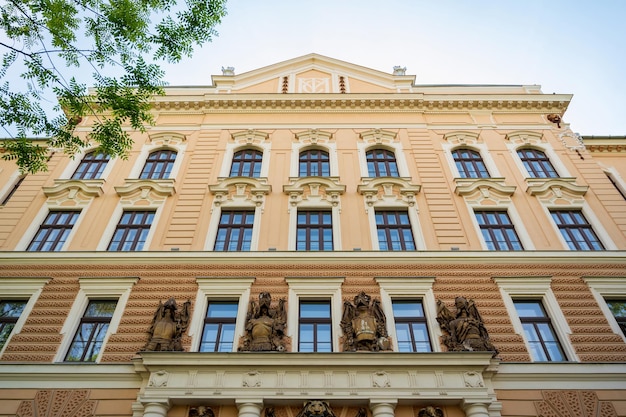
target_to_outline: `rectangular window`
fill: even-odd
[[[551,211],[552,217],[559,229],[568,246],[572,250],[604,250],[603,246],[590,225],[584,216],[581,211],[572,210]]]
[[[395,323],[397,343],[399,352],[431,352],[431,346],[422,302],[417,300],[393,300],[392,305]]]
[[[232,352],[234,342],[235,328],[238,306],[238,302],[223,301],[218,302],[209,302],[206,316],[204,322],[204,327],[199,350],[201,352]]]
[[[26,305],[27,300],[2,300],[0,303],[0,350],[3,348]]]
[[[513,225],[508,215],[505,211],[476,211],[475,214],[484,239],[488,249],[501,251],[522,250],[523,248]]]
[[[380,211],[375,214],[377,228],[377,232],[380,250],[390,250],[397,251],[416,250],[408,214],[407,212],[399,211]]]
[[[299,336],[298,340],[299,344],[298,352],[332,352],[332,336],[331,328],[332,324],[331,317],[331,307],[329,301],[301,301],[299,308]]]
[[[109,251],[138,251],[142,250],[146,241],[155,213],[152,211],[125,211],[122,215],[108,248]]]
[[[299,211],[297,214],[297,241],[296,250],[308,251],[333,250],[333,242],[332,213],[329,211]]]
[[[525,337],[531,349],[530,353],[533,361],[566,361],[562,348],[556,336],[549,317],[547,315],[541,302],[537,300],[514,300],[514,304],[524,330]]]
[[[27,251],[60,251],[67,239],[80,213],[79,211],[51,211],[46,218],[28,247]]]
[[[620,299],[621,300],[610,299],[605,301],[618,324],[624,335],[626,336],[626,300]]]
[[[251,247],[254,218],[254,212],[250,211],[222,211],[218,228],[214,251],[250,251]]]
[[[73,362],[95,362],[101,350],[107,330],[116,307],[117,300],[91,300],[88,305],[80,323],[64,361]]]

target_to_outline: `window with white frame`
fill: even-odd
[[[512,223],[507,211],[497,210],[475,210],[475,215],[484,240],[489,250],[507,251],[516,250],[522,250],[523,247]]]
[[[243,210],[222,210],[220,216],[216,239],[214,247],[214,251],[251,251],[255,211]]]
[[[434,351],[439,351],[439,344],[432,345],[432,341],[437,340],[441,335],[437,320],[436,303],[432,289],[434,277],[408,277],[375,277],[376,281],[380,287],[381,304],[387,320],[387,329],[390,337],[393,341],[395,351],[427,352]]]
[[[26,251],[34,251],[38,252],[51,251],[60,251],[65,244],[72,230],[80,215],[80,211],[72,210],[51,210],[48,214],[30,243]]]
[[[501,294],[516,333],[522,336],[532,361],[579,361],[569,339],[569,336],[572,332],[561,310],[557,300],[550,286],[552,277],[521,277],[493,277],[500,290]]]
[[[330,176],[330,157],[328,152],[324,150],[315,148],[309,148],[300,152],[298,160],[299,177],[314,176],[322,176],[326,177]]]
[[[361,177],[368,178],[393,177],[409,177],[409,170],[397,132],[380,129],[373,129],[359,133],[361,139],[357,144],[361,173]]]
[[[416,248],[409,216],[408,211],[377,210],[375,215],[379,249],[393,251],[408,251],[415,250]]]
[[[131,210],[129,211],[124,211],[119,221],[108,247],[107,251],[140,251],[144,249],[155,215],[155,211],[151,210],[147,211]]]
[[[303,251],[333,251],[333,234],[332,211],[306,210],[299,210],[297,216],[297,231],[296,250]]]
[[[110,158],[108,155],[98,151],[92,151],[85,154],[72,176],[72,179],[87,180],[98,179],[102,178],[104,172]]]
[[[238,301],[222,301],[209,301],[199,348],[199,352],[232,352],[234,347],[235,335],[235,331],[238,309]]]
[[[451,154],[458,172],[461,178],[469,178],[473,179],[484,178],[491,178],[480,152],[467,148],[459,148],[452,151]]]
[[[139,177],[141,179],[150,179],[154,180],[163,179],[169,179],[177,157],[177,152],[169,149],[162,149],[151,152],[148,156]]]
[[[330,351],[335,352],[339,351],[339,335],[341,335],[340,320],[342,304],[341,293],[341,288],[344,278],[336,277],[287,277],[286,280],[289,286],[289,294],[287,326],[295,350],[300,347],[308,352],[315,351]]]
[[[55,359],[58,362],[99,362],[104,352],[104,348],[109,337],[116,332],[133,285],[137,282],[138,277],[83,277],[78,279],[80,288],[61,331],[63,338],[60,348]]]
[[[22,278],[0,277],[0,354],[4,351],[13,335],[19,334],[26,320],[43,289],[44,286],[51,278]]]
[[[554,222],[558,228],[563,238],[571,250],[604,250],[604,247],[592,227],[587,220],[581,210],[566,210],[552,209],[550,213]]]
[[[398,177],[399,175],[398,167],[395,154],[393,151],[383,148],[376,148],[366,151],[366,158],[368,174],[369,177]]]
[[[517,153],[525,168],[531,178],[558,178],[559,176],[547,155],[543,151],[533,148],[522,148],[517,150]]]
[[[589,287],[597,303],[607,320],[613,332],[621,337],[626,343],[626,276],[606,277],[584,277],[583,279]]]

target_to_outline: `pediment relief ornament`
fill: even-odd
[[[236,177],[231,177],[227,178],[221,178],[219,184],[209,185],[209,191],[215,196],[213,204],[217,207],[230,204],[237,205],[246,205],[250,206],[263,207],[265,200],[265,196],[271,192],[271,185],[267,184],[267,178]]]
[[[332,133],[315,129],[310,129],[304,132],[296,133],[295,136],[298,141],[303,144],[324,144],[329,142],[332,138]]]
[[[518,146],[525,145],[540,145],[541,143],[546,141],[541,132],[531,131],[514,131],[506,134],[506,140]]]
[[[186,140],[186,136],[180,133],[176,132],[157,132],[149,135],[149,141],[152,145],[159,146],[177,146],[183,144]]]
[[[340,202],[340,196],[346,191],[346,186],[339,183],[339,177],[291,177],[289,185],[283,185],[283,192],[289,195],[289,202],[290,206],[294,207],[304,202],[313,203],[325,203],[334,206],[338,206]]]
[[[453,145],[474,145],[479,144],[483,142],[478,133],[469,131],[457,131],[455,132],[449,132],[444,135],[444,139],[448,142]]]
[[[268,133],[263,132],[253,129],[248,129],[248,130],[235,133],[231,135],[232,139],[236,144],[241,145],[260,145],[268,139],[269,135]]]
[[[359,133],[363,142],[369,145],[374,145],[391,144],[398,141],[397,138],[397,132],[387,130],[379,129],[374,129]]]
[[[148,205],[161,204],[166,198],[175,194],[174,179],[151,180],[143,179],[127,179],[124,186],[118,186],[114,189],[121,198],[121,203],[128,205]]]
[[[573,178],[559,178],[537,181],[527,180],[529,185],[526,191],[532,196],[536,196],[542,203],[559,205],[560,204],[582,204],[584,201],[583,197],[586,193],[589,187],[587,186],[576,185]]]
[[[503,184],[503,178],[491,178],[487,179],[455,179],[456,184],[455,193],[465,198],[467,202],[476,205],[492,205],[510,203],[511,197],[514,193],[517,187],[515,186],[508,186]]]
[[[357,191],[365,197],[365,203],[368,208],[378,205],[395,205],[399,203],[412,207],[416,204],[415,197],[421,190],[421,185],[413,184],[409,183],[409,178],[393,177],[385,177],[371,178],[362,178],[362,183],[357,187]]]
[[[71,205],[76,206],[83,206],[89,203],[93,198],[101,196],[103,193],[102,187],[105,180],[99,179],[97,180],[55,180],[55,185],[50,187],[43,187],[43,191],[48,199],[48,204],[53,203],[59,205],[67,206]]]

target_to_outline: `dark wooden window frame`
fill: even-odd
[[[199,350],[205,352],[220,352],[219,347],[222,342],[223,330],[223,325],[228,324],[232,324],[233,326],[236,324],[237,316],[237,310],[235,311],[235,315],[232,317],[208,317],[210,305],[221,304],[226,304],[238,306],[238,301],[210,301],[208,302],[205,316],[202,336],[200,340],[200,344],[204,340],[204,336],[206,329],[207,324],[218,324],[217,335],[214,346],[212,346],[212,350]],[[234,345],[235,341],[234,339],[231,343],[231,345]]]
[[[299,159],[299,177],[318,176],[326,177],[330,176],[330,161],[329,154],[327,151],[319,149],[310,149],[300,152]]]
[[[460,176],[463,178],[471,178],[475,179],[484,178],[490,178],[490,175],[482,158],[480,152],[466,148],[452,150],[452,156]]]
[[[109,325],[112,319],[114,312],[109,316],[86,316],[89,310],[89,306],[95,303],[111,303],[117,305],[118,300],[112,299],[93,299],[95,300],[90,300],[81,319],[69,349],[66,354],[65,361],[72,362],[91,362],[93,361],[86,358],[87,355],[96,343],[102,343],[108,330],[104,331],[100,336],[95,333],[102,327],[99,325]],[[73,360],[67,359],[72,352],[72,346],[74,345],[83,325],[95,324],[90,333],[79,360]],[[95,355],[99,355],[100,351]]]
[[[380,210],[375,212],[377,233],[383,232],[385,236],[386,248],[379,247],[382,250],[392,251],[397,250],[404,251],[416,249],[415,242],[409,217],[407,211]],[[392,242],[391,233],[394,229],[400,232],[398,233],[401,249],[393,249],[391,242]],[[408,231],[411,239],[410,243],[406,241],[404,231]],[[394,216],[396,220],[395,224],[390,222],[390,216]],[[379,217],[383,219],[382,224],[378,222]],[[379,238],[379,246],[382,246],[383,242],[382,243]],[[402,220],[406,218],[406,223]],[[411,247],[406,247],[410,245]]]
[[[248,249],[244,249],[246,244],[249,248],[252,242],[251,236],[249,240],[245,239],[245,232],[248,231],[252,232],[254,224],[254,220],[255,212],[250,210],[223,210],[221,213],[214,248],[215,251],[247,251]],[[239,230],[239,235],[237,239],[237,245],[235,249],[228,249],[233,239],[232,237],[235,230]],[[242,215],[245,221],[241,223],[234,222],[235,217],[239,214]],[[220,239],[220,231],[226,231],[226,235],[222,242]],[[252,219],[250,224],[247,219]],[[224,220],[228,217],[228,221]]]
[[[554,167],[545,153],[539,150],[532,148],[525,148],[517,150],[517,153],[527,171],[532,178],[560,178]]]
[[[333,250],[334,246],[333,237],[333,225],[332,212],[325,210],[303,210],[297,212],[296,248],[297,250],[306,251],[318,251]],[[311,249],[313,240],[311,239],[311,235],[314,230],[319,231],[319,240],[315,241],[319,244],[319,249]],[[330,230],[331,237],[330,242],[327,242],[324,238],[324,232]],[[305,231],[306,238],[303,240],[299,240],[298,237],[301,231]],[[319,222],[311,222],[311,216],[319,216],[320,220]],[[306,220],[301,222],[302,215],[304,215]],[[326,247],[326,243],[330,243],[330,248]],[[330,217],[330,222],[326,222],[324,221]]]
[[[547,361],[556,361],[551,357],[549,349],[546,346],[546,342],[541,335],[541,332],[537,325],[541,323],[548,325],[550,331],[563,358],[563,361],[567,361],[566,356],[560,341],[556,333],[550,317],[548,316],[541,300],[535,299],[520,299],[518,300],[514,300],[514,304],[521,303],[536,303],[541,309],[543,316],[541,317],[528,317],[518,316],[522,325],[527,324],[531,324],[533,327],[539,339],[538,341],[542,349]]]
[[[417,352],[419,351],[417,347],[416,338],[414,334],[412,324],[415,323],[424,324],[427,333],[428,339],[421,342],[428,342],[429,352],[431,352],[432,348],[428,326],[426,316],[396,317],[394,314],[394,320],[397,326],[398,323],[403,324],[408,324],[408,327],[410,335],[410,342],[412,346],[412,352]],[[424,308],[423,301],[418,299],[393,299],[392,302],[392,307],[394,304],[409,303],[419,303],[422,307],[422,311]]]
[[[366,159],[369,177],[399,177],[399,173],[395,154],[392,150],[377,148],[371,149],[366,152]]]
[[[582,212],[579,210],[552,210],[551,215],[569,248],[573,250],[605,250],[604,246]],[[583,242],[588,248],[582,246]],[[582,238],[581,241],[578,237]]]
[[[238,176],[256,178],[260,177],[263,158],[263,152],[256,149],[243,149],[234,153],[229,177],[236,177]]]
[[[491,210],[474,211],[482,234],[488,246],[491,244],[493,246],[493,250],[502,251],[523,250],[523,246],[512,222],[506,211]],[[500,242],[496,236],[496,231],[500,231],[504,237],[506,245],[506,247],[502,247]],[[497,223],[493,224],[488,222],[488,214],[496,214]],[[509,231],[512,231],[517,241],[512,241]],[[506,223],[502,221],[503,217],[502,215],[506,216]],[[485,237],[485,233],[489,235],[489,240]],[[519,245],[519,249],[515,249],[515,245]],[[481,224],[481,218],[485,220]]]
[[[333,338],[332,325],[332,309],[331,300],[301,300],[299,301],[298,312],[298,317],[299,321],[298,330],[298,351],[301,351],[302,333],[301,325],[306,324],[313,325],[313,352],[317,352],[319,343],[329,343],[332,352],[333,345],[332,342]],[[324,304],[329,306],[330,314],[326,317],[302,317],[301,310],[303,304]],[[328,325],[330,329],[330,339],[322,341],[318,340],[318,325]]]
[[[177,153],[175,150],[167,149],[162,149],[150,153],[144,165],[144,167],[140,175],[140,179],[150,179],[154,180],[163,179],[168,179],[177,157]]]
[[[27,251],[57,251],[61,249],[79,216],[81,211],[70,211],[54,210],[49,212],[47,216],[28,246]],[[50,244],[50,249],[44,250],[43,246]],[[58,222],[65,217],[63,224]]]
[[[146,231],[148,234],[153,223],[155,212],[153,211],[138,211],[131,210],[127,211],[124,211],[119,221],[107,250],[110,251],[134,251],[143,249],[143,245],[145,244],[145,240],[141,241],[142,232]],[[135,219],[139,216],[143,216],[139,223],[135,223]],[[131,244],[130,248],[124,250],[123,247],[130,242]],[[128,235],[134,231],[137,231],[132,239]],[[121,235],[118,240],[114,240],[120,231]],[[149,223],[145,220],[150,219]],[[141,242],[141,248],[138,247]]]
[[[108,155],[95,151],[86,154],[83,158],[72,176],[72,179],[87,180],[96,179],[100,179],[110,159]]]
[[[28,300],[22,299],[0,299],[0,304],[8,303],[12,303],[14,304],[19,303],[23,306],[20,310],[18,315],[12,315],[8,316],[0,315],[0,335],[4,333],[6,337],[4,340],[0,339],[0,350],[1,350],[11,334],[15,325],[17,322],[28,302]],[[2,314],[2,310],[0,310],[0,314]]]

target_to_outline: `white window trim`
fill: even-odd
[[[487,244],[483,236],[482,231],[476,217],[475,211],[502,211],[506,212],[523,247],[522,251],[533,250],[535,249],[532,239],[525,227],[518,227],[525,225],[515,207],[512,203],[501,204],[485,206],[478,204],[474,204],[467,202],[467,204],[471,213],[471,221],[480,241],[483,250],[488,250]],[[494,252],[498,252],[496,249]]]
[[[219,177],[225,178],[230,177],[230,173],[234,154],[239,151],[249,149],[257,150],[262,152],[261,172],[258,178],[267,178],[269,173],[271,143],[267,142],[249,144],[234,143],[228,143],[225,150],[224,157],[220,172]]]
[[[523,173],[525,179],[549,180],[552,178],[539,178],[531,177],[530,173],[527,170],[518,154],[518,150],[525,149],[533,149],[538,150],[544,153],[554,168],[559,178],[565,178],[570,177],[568,170],[554,150],[550,147],[544,145],[532,144],[527,144],[519,145],[521,144],[508,143],[507,145],[515,163],[521,173]]]
[[[337,158],[337,150],[336,143],[332,143],[327,143],[320,144],[300,143],[294,143],[292,149],[292,154],[290,166],[290,177],[299,177],[299,156],[301,152],[311,149],[312,150],[322,150],[328,152],[329,156],[330,177],[339,177],[339,170]]]
[[[397,340],[395,320],[392,303],[393,300],[421,300],[425,315],[432,351],[437,352],[441,352],[441,346],[438,342],[442,334],[439,326],[436,320],[437,316],[436,300],[432,288],[435,278],[433,277],[374,277],[380,288],[381,304],[387,320],[387,330],[390,337],[393,341],[393,345],[394,351],[399,351]]]
[[[95,362],[100,362],[110,335],[116,333],[119,324],[133,285],[140,279],[136,277],[80,277],[79,282],[80,287],[71,309],[61,330],[62,341],[53,362],[64,362],[65,357],[74,337],[88,304],[90,300],[105,299],[117,299],[116,307],[103,340],[102,347]]]
[[[626,276],[622,276],[620,277],[583,277],[583,279],[590,289],[599,306],[606,318],[613,332],[618,335],[626,342],[626,338],[613,314],[610,310],[606,302],[607,299],[615,298],[626,299]]]
[[[288,335],[292,341],[292,351],[297,351],[299,344],[299,307],[301,299],[309,299],[313,300],[320,299],[330,299],[331,307],[332,333],[332,352],[340,352],[339,338],[342,334],[340,323],[340,318],[342,314],[342,307],[341,286],[344,280],[344,277],[288,277],[284,278],[289,286],[289,297],[287,317],[287,323]]]
[[[457,168],[452,152],[457,149],[469,149],[478,152],[489,174],[489,178],[500,178],[502,177],[491,155],[487,146],[481,143],[465,144],[461,144],[443,143],[442,146],[447,161],[454,178],[462,178]],[[478,180],[481,178],[464,178],[462,179],[470,181],[473,180]]]
[[[198,352],[202,336],[203,328],[209,301],[232,301],[237,300],[238,308],[233,345],[233,352],[236,352],[238,347],[238,341],[244,334],[245,319],[247,314],[247,309],[251,286],[255,279],[244,277],[239,278],[223,277],[197,277],[196,280],[198,287],[194,310],[189,328],[189,334],[192,338],[191,351]]]
[[[171,171],[169,177],[164,179],[176,179],[177,175],[181,168],[186,148],[186,144],[174,145],[171,144],[167,145],[160,144],[154,145],[147,145],[146,143],[143,147],[129,175],[129,178],[138,179],[145,166],[147,159],[151,153],[162,150],[169,150],[177,152],[176,158]]]
[[[8,345],[14,334],[19,334],[32,310],[42,291],[44,286],[52,279],[48,277],[24,277],[26,278],[0,277],[0,292],[2,295],[1,300],[22,299],[28,299],[23,311],[20,315],[0,352],[0,357]]]
[[[138,252],[149,251],[150,246],[158,225],[160,216],[162,209],[162,204],[160,203],[157,205],[153,204],[146,206],[135,207],[133,206],[129,206],[123,207],[120,203],[116,208],[112,214],[108,223],[103,233],[97,248],[98,251],[106,251],[115,232],[117,226],[122,216],[125,211],[149,211],[153,210],[155,213],[149,232],[142,250],[138,251],[131,251],[134,252]]]
[[[70,161],[66,167],[63,172],[59,177],[61,179],[70,179],[84,158],[86,154],[91,152],[96,149],[92,147],[87,147],[89,148],[84,148],[81,152],[77,153]],[[105,179],[109,176],[113,169],[113,165],[118,158],[113,158],[111,156],[100,178],[98,179]]]
[[[321,201],[318,203],[311,204],[306,201],[302,201],[297,204],[297,207],[290,207],[289,212],[289,223],[288,250],[297,251],[297,227],[298,229],[297,217],[298,211],[305,211],[326,210],[330,209],[331,213],[333,237],[333,251],[337,251],[342,250],[341,238],[340,215],[340,208],[338,204],[334,205],[329,202]],[[330,251],[324,251],[320,250],[319,252],[332,252]]]
[[[220,222],[222,209],[226,209],[227,211],[235,210],[254,211],[254,219],[252,229],[252,233],[250,251],[258,251],[259,238],[261,223],[261,216],[263,212],[263,207],[255,204],[251,200],[248,204],[234,203],[227,201],[218,206],[214,206],[212,214],[209,221],[209,226],[207,236],[204,247],[204,250],[211,251],[215,251],[215,245]]]
[[[93,200],[92,198],[87,204],[78,206],[68,207],[64,207],[53,204],[47,204],[41,207],[29,226],[23,234],[17,245],[15,250],[20,251],[26,251],[32,240],[40,229],[43,222],[51,211],[74,211],[79,212],[79,216],[67,237],[65,242],[58,251],[64,251],[71,242],[80,226],[87,210],[87,209]],[[58,252],[56,251],[50,251],[49,253]]]
[[[379,144],[359,142],[357,145],[357,149],[361,174],[361,177],[367,178],[371,178],[368,171],[366,153],[371,150],[376,149],[386,149],[392,151],[395,157],[398,170],[398,177],[411,177],[404,151],[400,142],[387,142]]]
[[[596,235],[606,250],[617,250],[619,249],[612,240],[599,219],[588,205],[587,203],[567,205],[558,205],[546,204],[542,202],[542,206],[558,238],[563,246],[564,250],[571,250],[563,236],[558,226],[554,221],[551,213],[552,211],[567,210],[580,210],[586,219]]]
[[[0,188],[0,202],[4,201],[8,195],[20,179],[26,177],[26,174],[22,174],[19,170],[15,170],[10,176],[4,186]]]
[[[626,196],[626,182],[621,176],[619,172],[613,167],[603,167],[603,170],[609,179],[612,180],[616,188],[620,191],[623,196]]]
[[[376,220],[375,216],[377,211],[393,210],[400,211],[407,211],[409,218],[410,225],[416,250],[425,250],[426,246],[424,238],[421,232],[422,229],[419,220],[417,205],[412,206],[399,202],[395,204],[373,204],[374,209],[368,209],[367,211],[370,228],[370,233],[373,250],[380,250],[380,243],[378,237]]]
[[[562,348],[565,356],[568,361],[578,362],[579,360],[571,343],[570,336],[572,332],[561,310],[557,300],[551,288],[551,277],[527,277],[493,277],[494,280],[499,287],[501,295],[513,325],[515,332],[523,338],[525,344],[530,358],[534,362],[531,353],[531,349],[525,336],[522,324],[515,307],[513,299],[517,300],[530,299],[540,299],[552,324],[554,330]]]

